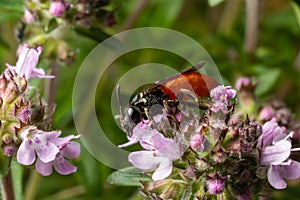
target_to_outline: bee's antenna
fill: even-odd
[[[117,85],[116,90],[117,100],[120,106],[120,113],[122,116],[123,111],[123,107],[121,103],[120,90],[120,85]]]

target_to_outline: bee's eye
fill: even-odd
[[[139,111],[137,107],[129,107],[127,113],[130,119],[136,124],[138,124],[142,119],[142,115],[140,111]]]
[[[130,116],[132,116],[134,111],[133,108],[129,107],[131,108],[128,108],[127,112],[128,116],[132,117]]]

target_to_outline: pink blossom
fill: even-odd
[[[56,156],[54,160],[47,163],[45,163],[38,158],[36,162],[36,170],[41,174],[45,176],[47,176],[51,174],[53,170],[52,165],[56,171],[61,174],[65,175],[76,172],[77,168],[64,158],[66,158],[73,159],[79,156],[80,152],[80,146],[78,143],[74,142],[68,142],[60,147],[59,146],[60,152],[56,154]]]
[[[237,90],[241,90],[242,87],[246,87],[250,85],[251,83],[251,82],[250,78],[246,77],[242,77],[238,79],[235,84],[235,87]]]
[[[223,181],[219,179],[210,179],[210,181],[209,179],[207,183],[208,185],[208,190],[210,194],[218,194],[222,193],[225,187],[224,181]]]
[[[141,141],[141,144],[146,151],[140,151],[134,152],[129,155],[129,161],[136,167],[143,170],[147,170],[156,169],[152,176],[153,181],[161,180],[167,177],[171,174],[173,165],[173,161],[181,158],[182,152],[181,152],[179,144],[173,140],[165,137],[159,133],[154,135],[147,140]]]
[[[76,167],[73,166],[64,159],[64,157],[69,158],[73,158],[77,157],[80,153],[80,149],[79,144],[75,142],[71,142],[71,140],[80,137],[78,136],[71,135],[61,138],[59,138],[61,131],[57,131],[47,132],[39,130],[34,126],[30,126],[21,131],[20,136],[23,140],[18,150],[17,155],[17,160],[20,164],[27,165],[32,165],[36,160],[36,165],[37,171],[44,175],[50,175],[52,172],[52,164],[59,173],[63,174],[67,174],[76,171]]]
[[[26,23],[30,24],[35,22],[36,21],[36,17],[34,15],[29,9],[25,8],[24,16],[23,17],[23,21]]]
[[[70,5],[69,3],[65,2],[62,0],[58,0],[56,1],[51,1],[49,10],[50,14],[56,17],[61,17],[68,9]]]
[[[211,90],[210,94],[213,103],[211,109],[213,112],[217,112],[222,111],[225,115],[227,111],[227,107],[229,104],[231,99],[233,99],[236,95],[236,91],[230,86],[229,86],[220,85],[215,88]]]
[[[278,126],[277,122],[273,119],[263,125],[262,134],[258,140],[258,145],[262,146],[262,151],[260,159],[260,163],[265,166],[269,166],[267,174],[268,180],[273,187],[277,189],[281,189],[285,188],[287,184],[284,179],[295,179],[300,177],[300,163],[289,158],[291,151],[296,151],[300,150],[300,149],[292,149],[292,146],[290,138],[293,136],[293,132],[291,132],[287,135],[282,132],[282,128]]]
[[[54,78],[54,76],[50,75],[45,75],[45,73],[43,69],[39,68],[37,68],[38,60],[39,62],[39,57],[42,51],[42,50],[41,46],[36,49],[27,47],[29,46],[27,45],[23,45],[23,47],[22,51],[19,56],[16,66],[12,66],[8,64],[6,64],[8,68],[8,69],[15,70],[15,71],[18,75],[22,77],[24,76],[28,80],[31,78]]]

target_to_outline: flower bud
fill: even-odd
[[[70,5],[69,3],[62,1],[64,0],[59,0],[57,1],[51,1],[49,10],[50,14],[56,17],[61,17],[68,9]]]
[[[155,195],[156,196],[162,199],[184,199],[185,196],[188,191],[187,192],[186,182],[182,180],[164,179],[164,180],[152,182],[145,184],[143,190],[147,193],[154,193]]]
[[[2,140],[5,144],[9,144],[12,140],[13,139],[11,135],[12,134],[7,133],[2,136]]]
[[[191,148],[195,151],[202,152],[204,148],[204,135],[203,135],[199,133],[197,134],[195,134],[191,136],[190,143]]]
[[[36,21],[36,17],[34,15],[29,9],[25,8],[24,16],[23,17],[23,21],[26,23],[30,24],[35,22]]]
[[[16,147],[12,145],[7,145],[9,146],[4,146],[4,152],[3,150],[4,155],[8,157],[12,157],[15,153],[16,151]]]
[[[218,194],[222,193],[225,187],[225,184],[223,180],[219,179],[211,179],[207,181],[208,188],[208,192],[211,194]]]

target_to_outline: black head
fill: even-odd
[[[120,88],[121,87],[117,86],[117,98],[120,105],[120,117],[121,125],[123,129],[129,136],[132,135],[133,128],[140,122],[141,122],[144,117],[143,110],[142,111],[144,104],[143,102],[137,103],[141,98],[140,97],[141,94],[137,94],[131,101],[127,107],[123,107],[121,104],[120,97]]]

